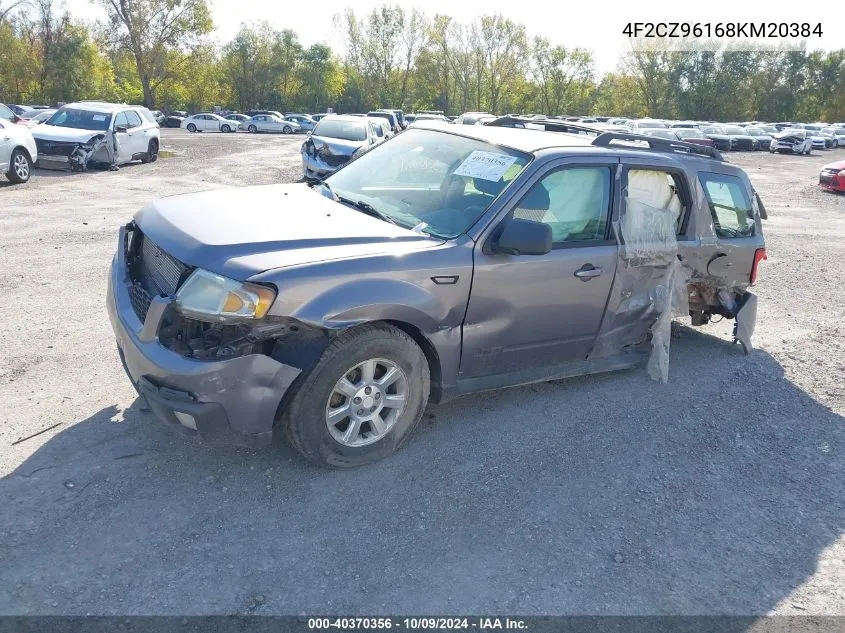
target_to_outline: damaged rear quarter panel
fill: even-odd
[[[393,321],[412,326],[430,342],[438,356],[443,385],[453,384],[460,359],[462,325],[471,287],[473,268],[472,241],[464,236],[435,247],[394,255],[388,254],[321,262],[272,270],[251,277],[250,281],[275,284],[279,292],[269,315],[291,317],[304,323],[331,330],[339,330],[374,321]]]

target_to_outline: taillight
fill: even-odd
[[[767,260],[767,254],[765,248],[756,249],[754,256],[753,264],[750,276],[750,284],[755,284],[757,279],[758,266],[761,261]]]

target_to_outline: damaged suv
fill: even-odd
[[[357,158],[321,182],[225,189],[160,199],[146,206],[121,230],[110,274],[107,304],[121,360],[131,380],[157,417],[186,432],[209,440],[251,445],[266,443],[277,425],[306,459],[323,466],[352,467],[385,457],[404,444],[428,404],[476,391],[620,369],[643,363],[654,378],[666,381],[672,316],[692,317],[693,325],[705,325],[714,315],[737,320],[733,336],[748,351],[756,315],[756,296],[748,290],[765,255],[759,201],[745,173],[711,148],[618,132],[589,135],[487,126],[432,126],[412,128]]]
[[[98,102],[83,101],[66,105],[60,108],[44,123],[31,130],[38,149],[38,167],[51,167],[68,168],[72,171],[84,171],[90,166],[98,164],[107,165],[113,162],[119,165],[138,160],[146,163],[157,160],[160,146],[160,133],[159,126],[151,112],[144,107]],[[117,145],[116,155],[112,155],[111,143],[116,139]]]

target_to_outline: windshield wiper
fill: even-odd
[[[398,226],[400,225],[395,219],[379,211],[367,202],[361,200],[357,201],[336,195],[335,197],[341,202],[347,205],[355,208],[369,215]]]

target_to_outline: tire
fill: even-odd
[[[429,396],[430,374],[426,357],[414,340],[403,331],[387,325],[378,324],[357,327],[340,334],[328,346],[312,369],[297,379],[292,396],[281,413],[279,423],[288,440],[304,458],[316,465],[333,468],[354,468],[385,458],[403,446],[422,417]],[[353,404],[353,395],[343,396],[336,389],[340,380],[346,377],[351,393],[363,393],[364,376],[358,368],[370,361],[377,365],[375,376],[379,378],[379,362],[383,368],[390,364],[401,370],[399,379],[384,389],[386,403],[390,389],[405,395],[394,415],[388,406],[378,409],[374,417],[379,416],[386,410],[393,421],[386,422],[379,417],[385,431],[377,440],[367,440],[379,434],[367,421],[353,427],[353,417],[339,418],[331,431],[328,416],[329,405],[339,408],[374,405],[377,389],[357,405]],[[356,432],[352,441],[372,442],[356,446],[341,442],[336,436],[349,434],[351,428]]]
[[[147,152],[141,159],[141,163],[149,163],[156,162],[158,158],[159,144],[157,140],[153,139],[149,143]]]
[[[228,124],[224,124],[221,126],[221,130],[223,133],[227,133],[231,132],[231,129],[229,125]]]
[[[32,160],[27,152],[21,148],[16,148],[12,153],[10,159],[10,166],[9,170],[6,174],[7,178],[12,182],[16,184],[21,184],[25,183],[30,179],[33,166]]]
[[[283,133],[286,134],[291,134],[293,133],[293,129],[289,126],[285,126],[283,129]]]
[[[248,127],[248,131],[252,133],[257,133],[257,127],[254,125],[249,125]]]
[[[193,133],[195,133],[197,130],[196,126],[192,123],[190,124],[188,124],[187,128],[186,128],[188,132]]]

